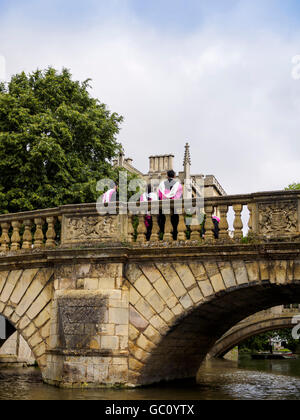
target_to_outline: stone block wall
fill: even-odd
[[[49,383],[66,386],[106,386],[125,385],[128,381],[128,328],[129,314],[128,310],[129,298],[129,291],[124,281],[122,264],[87,264],[58,267],[56,272],[54,300],[52,306],[52,316],[48,365],[45,380]]]

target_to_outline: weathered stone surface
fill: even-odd
[[[142,332],[148,327],[149,323],[149,321],[148,321],[144,318],[131,306],[130,307],[129,314],[130,324],[134,326],[138,331]]]
[[[142,275],[142,276],[137,279],[134,284],[134,286],[138,291],[141,295],[141,296],[145,297],[147,294],[153,290],[152,286],[146,278],[146,277]]]
[[[174,314],[167,308],[163,310],[160,314],[160,315],[164,321],[165,321],[169,324],[172,324],[172,322],[175,318]]]
[[[275,265],[276,277],[276,283],[283,285],[284,284],[287,282],[287,262],[285,261],[276,261]]]
[[[167,291],[166,287],[163,293],[165,294],[163,295],[160,293],[163,298],[164,296],[166,300],[167,299],[174,293],[178,299],[179,298],[180,298],[186,294],[186,289],[174,269],[168,264],[157,264],[157,267],[163,275],[171,291],[171,295],[167,296]],[[155,283],[155,287],[156,286],[161,283],[161,280],[159,280]]]
[[[88,349],[91,341],[95,337],[99,331],[99,325],[105,323],[106,319],[105,319],[107,308],[107,298],[102,296],[84,294],[81,292],[77,292],[77,294],[70,296],[68,295],[59,297],[58,301],[59,327],[60,341],[63,348],[74,349]]]
[[[148,338],[149,340],[155,344],[157,344],[161,341],[162,337],[160,333],[151,325],[149,325],[144,332],[144,336]]]
[[[199,303],[203,298],[202,294],[198,286],[197,284],[197,286],[193,288],[193,289],[189,291],[189,295],[190,295],[192,299],[195,304]]]
[[[22,270],[18,270],[18,271],[11,271],[7,279],[4,287],[1,294],[0,299],[3,303],[9,302],[8,301],[16,285],[22,274]]]
[[[249,281],[256,281],[256,282],[260,281],[260,274],[259,267],[257,262],[249,262],[245,264],[247,265],[246,266],[248,274]]]
[[[134,342],[138,337],[140,333],[140,331],[135,328],[132,323],[129,326],[129,338],[131,342]]]
[[[295,262],[294,269],[294,280],[299,281],[300,279],[300,260],[296,260]]]
[[[101,339],[101,348],[104,349],[113,350],[117,350],[119,347],[119,337],[115,336],[102,336]]]
[[[33,320],[45,307],[51,300],[52,298],[52,284],[50,284],[44,288],[42,293],[41,294],[33,303],[30,307],[27,312],[27,316],[31,319]]]
[[[202,281],[198,283],[202,293],[204,297],[207,297],[213,295],[213,292],[214,294],[213,288],[209,280],[205,281]]]
[[[134,345],[131,349],[131,355],[137,360],[141,362],[146,362],[147,358],[151,355],[139,347],[135,346]]]
[[[39,269],[30,269],[24,271],[21,277],[17,283],[16,287],[10,299],[13,304],[17,305],[20,301],[23,296],[26,292],[36,274],[37,274],[38,270]]]
[[[155,313],[155,312],[152,308],[144,299],[140,299],[138,303],[135,306],[136,310],[146,319],[149,320]]]
[[[220,274],[219,269],[217,263],[207,262],[204,263],[204,264],[206,272],[207,272],[209,278],[210,278],[216,275]]]
[[[128,264],[125,268],[125,275],[128,280],[133,284],[134,284],[136,280],[140,278],[143,274],[138,265],[136,264]]]
[[[230,263],[222,263],[224,264],[219,264],[219,266],[223,280],[226,286],[226,288],[231,288],[236,286],[236,281],[233,269],[232,268]]]
[[[161,274],[157,269],[154,264],[142,264],[140,267],[144,274],[149,280],[153,285],[157,280],[158,280],[161,278]]]
[[[187,264],[175,263],[173,265],[180,279],[184,285],[187,289],[194,285],[195,285],[196,281],[188,265]]]
[[[154,287],[157,291],[163,300],[167,301],[169,299],[175,296],[165,280],[162,278],[161,278],[154,283]]]
[[[187,293],[185,296],[180,299],[180,302],[184,309],[188,309],[192,307],[193,305],[193,303],[191,298]]]
[[[33,302],[42,291],[53,274],[53,269],[40,269],[36,276],[34,280],[31,284],[22,298],[16,309],[16,315],[23,316],[28,309],[32,304]]]
[[[177,306],[172,309],[172,311],[175,315],[179,316],[183,314],[185,310],[181,304],[178,304]]]
[[[151,324],[156,330],[161,331],[164,333],[166,333],[168,330],[169,329],[167,324],[160,316],[156,315],[155,316],[151,318],[150,322]]]
[[[121,324],[128,323],[129,316],[128,309],[129,308],[109,308],[109,323],[116,324]]]
[[[138,339],[136,343],[137,345],[138,346],[144,350],[145,352],[149,353],[155,349],[156,347],[156,346],[153,342],[148,339],[142,334],[141,334]]]
[[[248,277],[246,268],[243,262],[239,262],[233,261],[232,263],[235,274],[236,279],[238,284],[240,285],[248,283]]]
[[[203,281],[207,280],[207,274],[205,269],[202,263],[200,262],[196,262],[198,263],[189,263],[189,266],[194,276],[197,281]]]
[[[159,313],[164,310],[165,306],[165,302],[163,300],[156,291],[156,290],[151,289],[153,290],[146,296],[146,299],[148,302],[157,313]]]
[[[268,281],[270,277],[269,278],[269,274],[268,263],[264,261],[260,261],[262,262],[259,262],[260,272],[260,276],[262,281]]]
[[[140,372],[142,370],[143,366],[143,364],[137,360],[133,358],[130,357],[129,360],[129,369],[133,370],[134,371]]]
[[[222,277],[220,273],[211,276],[211,282],[214,289],[216,293],[221,292],[219,291],[225,290],[226,287],[223,281]]]
[[[9,272],[7,271],[1,272],[0,270],[0,293],[1,293],[3,289],[6,282],[6,280],[9,274]]]

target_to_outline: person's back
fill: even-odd
[[[158,191],[159,199],[160,200],[178,200],[182,198],[183,192],[183,188],[180,182],[179,181],[175,181],[175,175],[176,175],[174,171],[170,171],[167,173],[168,179],[160,183]]]
[[[103,194],[102,199],[103,204],[107,204],[112,202],[116,202],[118,198],[118,188],[116,185],[116,187],[109,190]]]

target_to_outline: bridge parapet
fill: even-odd
[[[206,214],[205,235],[203,235],[200,217],[195,216],[188,216],[189,209],[194,208],[200,204],[195,200],[142,203],[133,210],[129,203],[116,203],[110,206],[110,214],[99,214],[96,204],[72,205],[51,209],[3,215],[0,216],[1,235],[0,240],[0,252],[5,253],[15,251],[45,248],[66,247],[75,247],[100,243],[113,244],[128,243],[140,245],[147,243],[147,230],[145,224],[145,216],[149,211],[152,215],[153,227],[149,241],[152,246],[175,242],[186,245],[197,242],[201,246],[209,243],[240,242],[244,234],[244,227],[242,219],[242,211],[247,207],[249,211],[249,232],[259,240],[294,240],[300,237],[300,193],[296,191],[272,192],[209,198],[205,199],[202,213]],[[215,213],[221,216],[219,238],[215,239],[212,217]],[[165,233],[161,235],[156,214],[166,212],[170,214],[166,214]],[[173,214],[178,214],[179,219],[177,240],[173,241],[173,229],[171,221]],[[228,215],[230,206],[234,210],[233,237],[229,235],[229,220]],[[187,221],[192,218],[192,224],[187,227]]]

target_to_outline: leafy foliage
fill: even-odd
[[[270,339],[279,336],[282,341],[286,343],[288,349],[294,352],[299,344],[299,340],[294,340],[292,336],[292,329],[283,329],[279,330],[272,331],[251,337],[242,343],[239,347],[239,351],[242,353],[256,352],[261,351],[269,351],[270,343]]]
[[[7,85],[0,83],[0,213],[14,212],[54,207],[61,205],[97,201],[96,184],[101,178],[114,176],[111,161],[121,149],[116,139],[122,119],[118,114],[110,112],[105,105],[89,95],[89,79],[83,82],[73,81],[70,72],[64,68],[60,74],[53,67],[27,75],[23,72],[14,76]]]
[[[288,190],[300,190],[300,183],[295,183],[290,185],[285,189]]]

